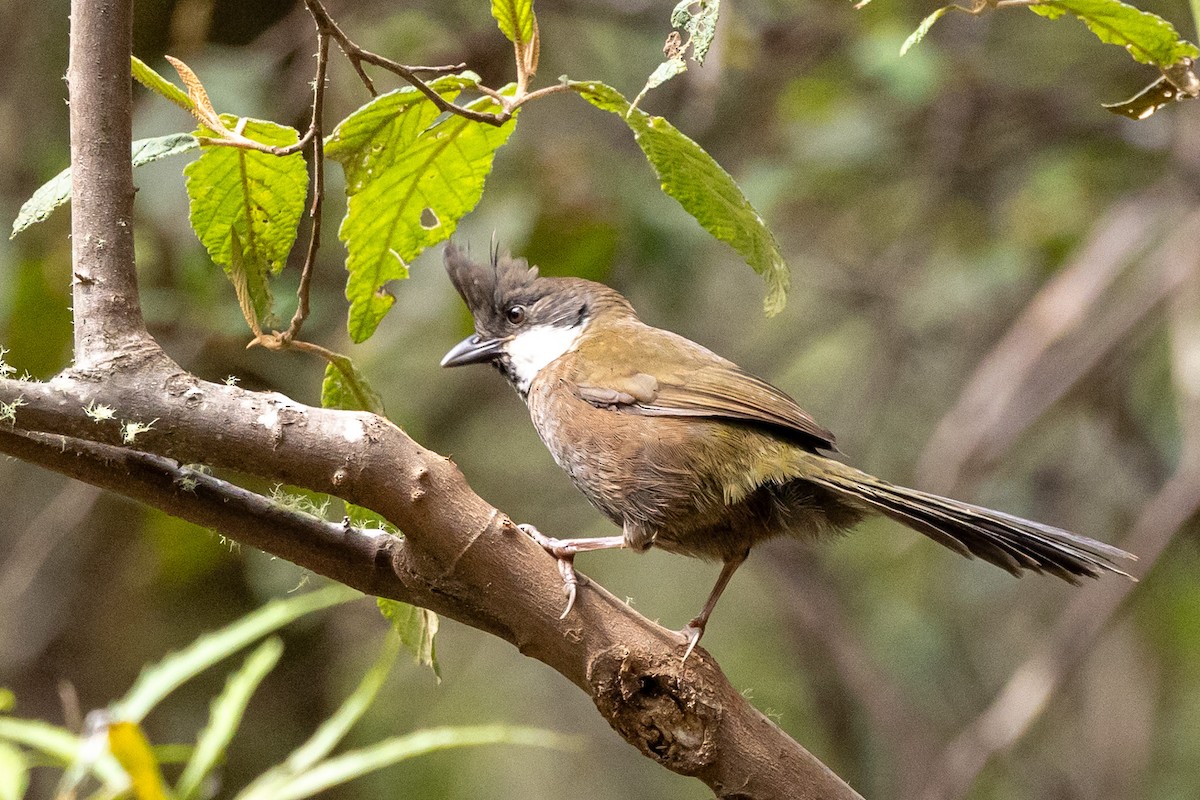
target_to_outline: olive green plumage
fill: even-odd
[[[755,543],[778,536],[810,538],[848,528],[870,512],[887,516],[966,556],[976,556],[1018,575],[1027,570],[1046,572],[1072,582],[1118,569],[1114,561],[1130,556],[1117,548],[1059,529],[981,507],[890,484],[837,461],[834,436],[781,391],[691,340],[642,323],[624,297],[604,285],[579,279],[541,277],[521,260],[493,257],[490,264],[477,264],[452,246],[446,250],[449,275],[475,317],[477,334],[447,354],[446,365],[490,360],[519,389],[528,404],[535,427],[555,459],[589,500],[623,530],[624,544],[638,551],[651,547],[726,562],[729,566],[699,621],[700,630],[727,577]],[[561,559],[580,550],[559,547]]]

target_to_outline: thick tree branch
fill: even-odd
[[[640,751],[672,770],[701,779],[724,798],[856,798],[854,791],[746,701],[702,649],[683,663],[681,637],[652,623],[593,583],[585,585],[569,620],[558,620],[562,582],[552,559],[470,488],[452,461],[422,448],[391,423],[375,415],[307,407],[284,397],[201,381],[172,362],[147,334],[138,307],[130,218],[129,0],[73,0],[71,90],[74,193],[76,366],[46,384],[0,379],[0,450],[138,499],[371,593],[414,602],[507,640],[586,691],[609,724]],[[379,512],[405,532],[405,540],[333,525],[277,508],[259,496],[176,465],[191,463],[227,467],[332,494]]]
[[[148,342],[137,296],[132,221],[134,190],[130,163],[132,94],[129,61],[132,38],[132,9],[128,0],[76,0],[72,1],[70,61],[67,74],[70,102],[72,201],[73,294],[75,359],[77,366],[89,366],[111,355]]]
[[[327,538],[312,543],[283,530],[272,540],[252,539],[236,525],[198,519],[227,535],[367,591],[416,603],[505,639],[586,690],[610,724],[647,755],[675,771],[701,778],[723,796],[840,798],[857,796],[824,766],[749,705],[702,649],[682,664],[680,637],[645,619],[596,584],[585,584],[570,619],[560,621],[561,581],[553,562],[503,515],[474,494],[452,462],[419,446],[392,424],[371,414],[309,408],[284,397],[199,381],[161,356],[143,358],[135,371],[109,371],[104,377],[63,375],[47,384],[0,380],[0,402],[23,401],[15,413],[19,428],[99,442],[108,447],[93,454],[117,452],[128,422],[155,423],[132,444],[178,461],[231,468],[336,495],[378,511],[407,534],[403,546],[388,542],[391,576],[379,575],[379,553],[363,554],[371,545],[353,537],[342,543],[344,557]],[[188,518],[175,504],[185,499],[173,479],[158,477],[159,493],[141,498]],[[36,463],[46,463],[53,448],[17,452],[7,442],[3,448]],[[112,420],[97,422],[84,410],[102,405],[116,410]],[[125,462],[120,491],[129,494],[130,474],[149,462]],[[342,562],[359,565],[348,575]]]

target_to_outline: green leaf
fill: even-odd
[[[702,64],[715,36],[719,16],[720,0],[681,0],[672,11],[671,20],[672,27],[684,29],[689,35],[692,46],[692,57],[698,64]],[[696,10],[691,10],[694,5]]]
[[[413,655],[417,664],[430,667],[439,683],[441,679],[440,668],[436,660],[435,639],[439,626],[439,620],[436,614],[430,610],[386,598],[377,598],[377,603],[382,613],[391,623],[400,640]]]
[[[515,119],[498,128],[452,114],[434,123],[439,113],[434,105],[409,88],[378,98],[343,121],[331,136],[326,152],[343,165],[347,177],[348,211],[338,234],[348,247],[346,296],[350,303],[348,328],[353,341],[360,342],[370,337],[395,300],[385,289],[387,282],[408,277],[408,264],[427,247],[449,238],[461,218],[477,205],[496,152],[514,130]],[[453,97],[464,76],[448,76],[449,80],[430,84],[444,96]],[[496,112],[501,109],[493,99],[484,97],[466,106],[478,112]]]
[[[264,773],[237,795],[237,800],[273,800],[282,784],[307,771],[324,759],[341,742],[352,727],[369,708],[381,689],[397,658],[401,645],[398,637],[389,635],[384,638],[383,647],[375,663],[365,675],[353,693],[345,700],[334,714],[324,721],[307,741],[291,753],[285,761]]]
[[[945,14],[956,7],[951,5],[939,8],[924,18],[918,27],[905,41],[900,48],[899,55],[902,57],[914,46],[920,43],[925,37],[936,22]]]
[[[203,781],[223,758],[229,743],[237,731],[253,693],[278,662],[283,652],[283,642],[277,637],[271,637],[256,649],[246,660],[240,669],[230,675],[224,689],[211,705],[208,725],[200,735],[195,748],[176,785],[176,793],[180,800],[189,800],[198,796]]]
[[[350,358],[339,355],[327,362],[322,388],[321,407],[367,411],[386,417],[381,396],[372,388]]]
[[[512,744],[561,749],[577,749],[578,745],[575,739],[543,729],[500,725],[484,725],[453,728],[436,728],[390,738],[369,746],[330,759],[278,786],[271,800],[298,800],[316,795],[333,787],[410,758],[444,749],[492,744]]]
[[[386,417],[381,396],[371,386],[350,358],[335,353],[326,366],[321,399],[322,407],[367,411]],[[347,503],[345,507],[347,516],[355,527],[369,527],[388,531],[394,534],[399,533],[383,516],[368,508]]]
[[[681,56],[676,56],[661,63],[648,78],[644,86],[631,105],[636,107],[650,90],[659,86],[676,76],[686,71],[687,67],[685,59]]]
[[[20,750],[6,743],[0,742],[0,800],[21,800],[24,796],[29,783],[28,764],[24,755]]]
[[[784,307],[790,276],[776,240],[757,211],[753,208],[730,175],[697,144],[662,118],[632,108],[623,96],[613,88],[599,82],[570,82],[570,86],[594,106],[618,115],[629,125],[639,145],[657,174],[664,192],[675,199],[714,237],[731,245],[766,282],[769,290],[763,306],[768,316],[777,313]]]
[[[1155,65],[1164,70],[1187,58],[1197,58],[1200,54],[1196,46],[1182,38],[1170,22],[1154,14],[1116,0],[1045,0],[1029,7],[1035,13],[1053,19],[1068,12],[1082,20],[1102,42],[1123,46],[1138,63]]]
[[[213,260],[232,278],[232,232],[236,231],[242,246],[247,288],[258,320],[270,325],[272,300],[267,279],[282,270],[295,239],[308,188],[308,173],[302,154],[296,153],[281,157],[262,152],[221,145],[205,145],[202,156],[184,169],[190,205],[189,217],[193,229]],[[242,132],[246,137],[268,145],[287,146],[299,141],[296,129],[267,121],[247,120]],[[238,117],[223,114],[221,118],[231,129],[239,124]],[[202,126],[195,134],[201,137],[213,137],[214,133]]]
[[[0,740],[19,744],[37,751],[64,766],[80,761],[84,757],[85,743],[80,737],[65,729],[39,720],[24,720],[0,715]],[[107,752],[91,759],[90,767],[108,788],[121,787],[129,783],[119,764]]]
[[[10,239],[27,228],[46,219],[52,211],[70,200],[71,188],[71,169],[67,168],[37,189],[30,199],[22,206],[14,223]],[[188,152],[197,148],[199,144],[191,133],[178,133],[164,136],[143,139],[133,142],[131,155],[134,168],[171,156]]]
[[[123,699],[114,704],[113,718],[138,722],[165,697],[188,680],[258,639],[307,614],[361,597],[361,593],[341,585],[334,585],[323,589],[282,600],[275,600],[221,629],[201,636],[184,649],[168,655],[161,661],[144,669],[133,686]]]
[[[534,23],[533,0],[492,0],[491,7],[492,15],[496,20],[500,29],[509,40],[520,44],[528,44],[533,38]]]
[[[165,78],[135,56],[131,56],[131,69],[133,77],[145,87],[161,95],[190,113],[195,110],[195,104],[186,92]]]

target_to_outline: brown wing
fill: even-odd
[[[766,425],[796,434],[814,448],[836,450],[835,436],[819,424],[790,397],[770,384],[687,339],[651,327],[651,342],[642,330],[638,339],[652,348],[653,361],[661,366],[649,370],[650,359],[629,359],[629,348],[625,348],[622,361],[631,362],[627,371],[609,372],[601,378],[592,372],[590,381],[578,385],[580,396],[592,404],[645,415],[725,418]],[[602,363],[614,363],[617,359],[605,359]]]

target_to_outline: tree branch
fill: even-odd
[[[132,98],[129,64],[132,40],[132,9],[128,0],[72,0],[71,41],[67,80],[69,85],[72,177],[72,225],[74,336],[76,365],[85,366],[101,361],[112,352],[149,343],[137,297],[132,220],[134,191],[130,161]]]
[[[610,725],[644,754],[674,771],[699,778],[724,798],[858,798],[847,785],[746,701],[701,648],[683,663],[681,637],[645,619],[599,586],[585,583],[570,619],[558,620],[562,582],[552,560],[505,516],[474,494],[453,462],[421,447],[390,422],[372,414],[311,408],[281,396],[201,381],[172,362],[147,334],[138,306],[130,222],[129,0],[73,0],[71,91],[76,293],[77,364],[48,383],[0,379],[0,450],[131,496],[368,592],[413,602],[505,639],[586,691]],[[177,465],[191,463],[227,467],[338,496],[381,513],[407,535],[405,539],[337,526],[275,507],[262,497]],[[112,410],[111,420],[95,413],[101,405]]]

